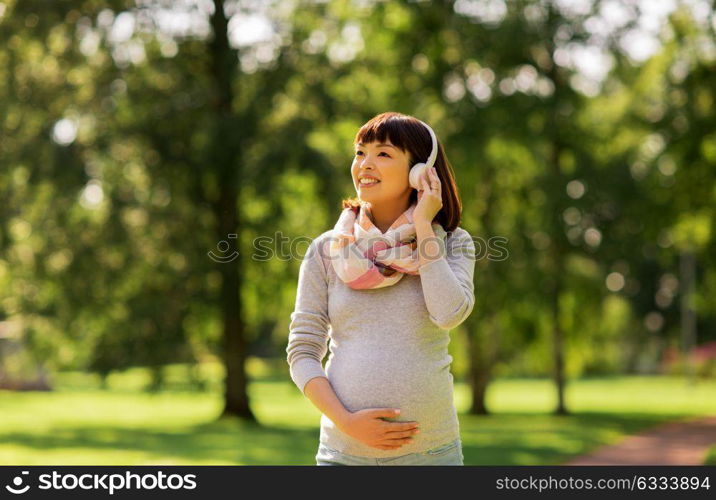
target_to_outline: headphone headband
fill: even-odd
[[[425,161],[427,168],[431,168],[434,164],[437,158],[438,148],[437,139],[435,134],[431,127],[424,122],[420,122],[426,127],[429,132],[431,136],[432,143],[432,147],[431,152],[426,162]]]
[[[432,143],[432,147],[431,152],[426,162],[419,162],[412,166],[409,173],[409,182],[412,187],[417,190],[421,190],[420,179],[424,172],[428,169],[434,166],[438,152],[438,145],[437,138],[432,128],[422,121],[418,120],[426,127],[430,134]]]

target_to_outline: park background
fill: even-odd
[[[470,317],[449,335],[466,464],[557,464],[663,422],[716,414],[716,212],[716,18],[710,1],[522,0],[391,1],[17,0],[0,3],[0,464],[314,464],[320,414],[290,381],[285,349],[301,259],[311,240],[334,225],[342,198],[354,195],[350,172],[355,132],[371,117],[386,110],[412,114],[433,126],[455,171],[463,203],[462,225],[477,241],[505,237],[508,257],[494,260],[478,247],[475,275],[476,306]],[[272,253],[257,250],[257,241],[279,242]],[[704,459],[716,463],[716,442]]]

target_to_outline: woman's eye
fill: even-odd
[[[384,154],[388,157],[389,157],[391,156],[384,152],[382,152],[378,154]],[[362,152],[357,150],[356,155],[362,154]]]

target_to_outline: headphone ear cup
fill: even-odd
[[[416,163],[411,169],[409,173],[409,180],[411,187],[417,190],[421,190],[422,188],[419,181],[425,170],[427,165],[424,163]]]

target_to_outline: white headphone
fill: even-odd
[[[409,180],[411,187],[417,190],[421,190],[422,186],[420,183],[420,178],[427,169],[432,167],[436,161],[438,150],[438,145],[436,136],[430,126],[421,121],[421,122],[428,130],[432,139],[432,149],[430,155],[425,163],[417,163],[411,167],[409,174]]]

